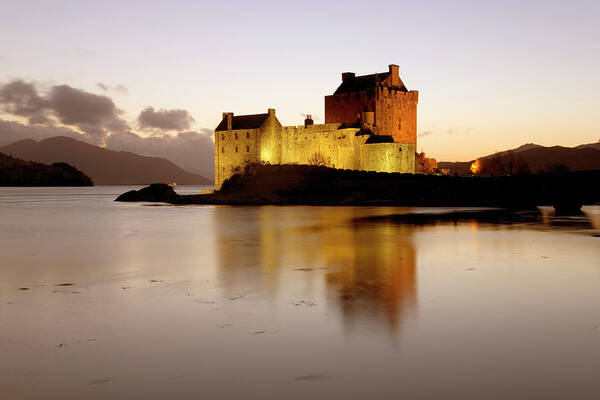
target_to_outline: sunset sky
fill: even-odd
[[[340,72],[351,71],[361,74],[387,71],[388,63],[399,64],[401,77],[409,89],[421,91],[418,112],[418,148],[440,160],[464,160],[529,143],[571,146],[600,140],[600,78],[600,1],[377,1],[293,1],[64,1],[0,0],[0,85],[20,80],[35,87],[41,97],[65,94],[71,89],[112,98],[118,118],[126,123],[126,130],[142,138],[172,136],[184,131],[189,135],[207,135],[218,123],[224,110],[238,114],[259,113],[272,106],[284,125],[301,124],[303,113],[310,113],[323,123],[323,96],[332,93],[340,82]],[[93,130],[93,119],[84,123],[53,108],[54,124],[82,131]],[[2,119],[34,126],[30,113],[13,114],[6,99]],[[146,116],[166,119],[166,124],[145,125],[141,112],[146,109]],[[101,142],[110,136],[116,124],[103,122]]]

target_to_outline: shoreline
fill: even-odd
[[[324,167],[300,165],[273,165],[251,164],[225,181],[221,189],[209,194],[179,195],[168,184],[153,184],[137,191],[128,191],[114,201],[135,202],[163,202],[179,205],[208,204],[221,205],[304,205],[327,206],[400,206],[496,207],[514,209],[531,209],[550,204],[562,212],[575,212],[585,205],[600,204],[600,188],[592,183],[600,181],[600,171],[578,171],[559,174],[534,174],[509,176],[467,177],[369,172],[365,171],[338,170]]]

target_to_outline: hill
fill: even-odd
[[[600,170],[600,143],[593,143],[578,146],[573,148],[558,146],[546,147],[533,144],[527,144],[514,149],[496,153],[479,158],[485,160],[490,160],[500,157],[505,157],[510,155],[522,163],[526,164],[531,172],[543,172],[557,166],[561,166],[565,169],[574,171],[593,170]],[[467,162],[438,162],[438,168],[449,169],[451,174],[466,175],[470,173],[470,166],[476,160],[472,160]]]
[[[93,186],[92,180],[83,173],[67,163],[55,163],[51,165],[46,165],[34,162],[29,162],[0,153],[0,186]]]
[[[22,140],[0,148],[0,152],[24,159],[43,163],[66,162],[78,168],[91,177],[94,182],[99,185],[144,184],[155,182],[175,182],[179,184],[212,184],[211,180],[196,174],[188,172],[163,158],[142,156],[131,152],[109,150],[64,136],[47,138],[38,142],[31,139]]]

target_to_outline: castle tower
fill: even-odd
[[[351,72],[342,72],[342,82],[333,95],[325,96],[325,123],[338,123],[359,126],[367,122],[369,128],[377,135],[387,135],[393,137],[394,142],[399,143],[416,145],[416,140],[418,91],[409,91],[400,78],[398,65],[390,64],[388,72],[357,76]]]

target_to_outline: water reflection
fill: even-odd
[[[408,212],[400,209],[341,207],[277,207],[243,208],[218,207],[215,211],[217,234],[217,254],[226,296],[236,296],[264,291],[273,296],[293,290],[301,280],[306,290],[303,295],[319,296],[326,302],[328,311],[341,316],[347,330],[354,329],[359,321],[365,321],[370,328],[373,324],[387,326],[393,333],[404,316],[416,306],[416,249],[412,240],[414,228],[390,223],[355,223],[356,219],[395,212]],[[314,288],[322,289],[320,293],[314,294]]]

